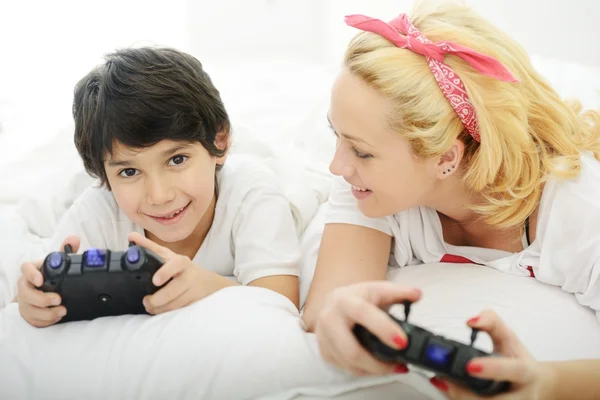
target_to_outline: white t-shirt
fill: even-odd
[[[285,197],[279,180],[273,172],[256,160],[236,155],[230,155],[222,169],[217,173],[218,193],[213,223],[204,241],[193,259],[193,263],[228,277],[235,277],[241,284],[245,285],[259,278],[276,275],[299,275],[300,248],[289,202]],[[91,247],[123,252],[128,246],[127,235],[134,231],[144,234],[142,227],[132,222],[119,207],[110,191],[94,184],[79,196],[60,221],[51,242],[52,249],[57,249],[68,235],[78,235],[81,239],[80,252]]]
[[[559,286],[564,290],[574,294],[580,303],[593,309],[600,322],[600,163],[593,156],[586,153],[581,156],[581,173],[579,177],[569,181],[552,178],[545,185],[538,213],[536,237],[529,247],[517,253],[498,250],[464,246],[455,246],[445,243],[440,220],[436,211],[425,207],[416,207],[384,218],[368,218],[361,213],[347,183],[342,178],[335,178],[329,200],[329,209],[325,223],[346,223],[373,228],[394,237],[390,265],[397,267],[426,263],[450,262],[459,263],[474,263],[488,266],[509,274],[534,277],[544,283]]]

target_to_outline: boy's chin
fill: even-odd
[[[158,227],[153,224],[155,226],[148,227],[144,227],[145,232],[147,232],[146,236],[153,241],[158,242],[163,244],[180,242],[185,240],[191,235],[193,230],[183,226],[179,227],[172,226]]]

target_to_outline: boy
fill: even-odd
[[[107,56],[105,64],[94,69],[76,85],[74,98],[75,144],[88,173],[99,179],[101,185],[88,188],[75,202],[59,223],[52,241],[53,248],[70,244],[75,252],[92,247],[124,251],[130,241],[154,251],[166,261],[152,278],[157,287],[173,279],[154,294],[143,299],[146,309],[151,315],[183,307],[228,286],[241,284],[265,287],[284,295],[298,306],[298,267],[300,251],[290,207],[274,174],[262,165],[234,156],[225,163],[230,141],[230,122],[218,91],[198,60],[187,54],[169,48],[139,48],[121,50]],[[58,294],[42,292],[36,288],[42,285],[41,262],[23,263],[17,296],[21,314],[32,326],[43,327],[57,323],[67,312]],[[225,277],[235,276],[237,282]]]

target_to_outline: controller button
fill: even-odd
[[[49,264],[50,268],[54,269],[58,269],[62,264],[63,260],[62,255],[59,253],[53,253],[52,255],[51,253],[49,260]]]
[[[453,354],[453,348],[443,343],[441,343],[435,340],[431,340],[426,347],[425,352],[426,360],[427,364],[439,368],[447,368],[451,362],[451,358]]]
[[[127,261],[132,264],[137,263],[140,259],[141,255],[139,249],[135,247],[129,247],[127,251]]]
[[[90,249],[86,251],[85,262],[86,266],[93,267],[100,267],[105,265],[106,258],[106,254],[104,251],[96,249]]]

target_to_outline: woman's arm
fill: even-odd
[[[574,361],[554,362],[545,362],[541,363],[542,367],[548,370],[552,381],[552,399],[559,400],[568,400],[572,399],[585,400],[600,399],[600,360],[572,360]]]
[[[314,276],[304,309],[303,318],[307,331],[313,331],[318,313],[321,309],[328,294],[335,288],[363,281],[386,279],[387,269],[391,247],[391,236],[375,229],[357,225],[338,223],[333,223],[325,225]]]

